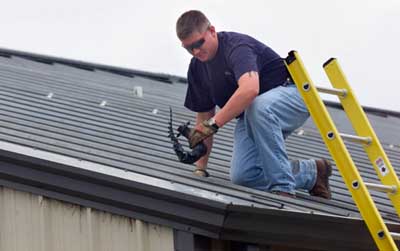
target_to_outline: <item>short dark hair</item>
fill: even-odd
[[[188,38],[194,31],[203,32],[210,24],[210,23],[208,19],[201,11],[195,10],[191,10],[182,14],[178,19],[176,25],[176,32],[179,39],[182,40]]]

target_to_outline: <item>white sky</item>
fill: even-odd
[[[147,1],[141,0],[115,0],[111,1],[99,0],[2,0],[0,20],[0,47],[80,60],[155,72],[185,76],[190,56],[181,46],[175,35],[175,21],[181,13],[190,9],[200,9],[207,15],[218,31],[224,30],[235,31],[251,35],[262,41],[279,53],[282,57],[286,57],[288,51],[294,49],[299,52],[312,78],[317,85],[328,86],[328,81],[322,68],[322,64],[331,57],[337,57],[361,104],[374,107],[400,111],[400,47],[400,0],[333,0],[329,1],[313,0],[258,0],[239,1],[209,0],[196,1],[188,0]],[[325,100],[332,98],[324,96]]]

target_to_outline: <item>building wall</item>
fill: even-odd
[[[148,223],[130,218],[111,214],[93,209],[51,199],[25,192],[18,191],[4,187],[0,187],[0,251],[92,251],[156,251],[161,250],[174,251],[174,242],[173,229]]]

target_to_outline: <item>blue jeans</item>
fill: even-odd
[[[303,124],[309,116],[308,111],[295,85],[291,84],[285,86],[280,86],[264,93],[258,96],[245,111],[244,116],[238,119],[234,133],[234,147],[230,175],[233,183],[265,191],[281,191],[294,194],[296,189],[300,189],[311,190],[315,184],[316,180],[316,164],[315,160],[305,160],[289,161],[285,147],[285,138],[292,132]]]

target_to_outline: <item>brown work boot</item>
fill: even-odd
[[[331,199],[331,192],[329,184],[329,176],[331,176],[332,172],[332,167],[330,161],[329,161],[325,159],[320,159],[322,160],[316,160],[317,172],[317,177],[316,182],[313,188],[309,191],[310,195],[314,196],[323,197],[321,198]]]

